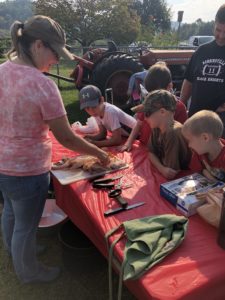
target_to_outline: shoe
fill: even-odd
[[[61,269],[58,267],[52,267],[42,266],[41,269],[37,275],[32,279],[24,281],[24,283],[28,284],[33,283],[48,283],[53,281],[58,278],[61,272]]]

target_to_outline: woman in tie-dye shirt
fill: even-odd
[[[105,165],[108,161],[108,154],[74,134],[70,127],[59,91],[54,82],[41,73],[48,70],[52,65],[58,63],[60,57],[73,59],[73,55],[65,48],[65,35],[60,25],[48,17],[40,16],[34,16],[23,24],[17,21],[11,26],[12,48],[8,54],[8,61],[0,65],[0,179],[0,190],[3,194],[4,200],[4,205],[2,217],[2,233],[5,248],[12,257],[15,270],[18,277],[23,283],[38,282],[48,282],[54,280],[59,274],[59,268],[47,267],[38,262],[36,255],[36,232],[42,213],[49,185],[49,172],[51,165],[51,141],[48,133],[50,128],[57,139],[62,144],[72,150],[97,156]]]

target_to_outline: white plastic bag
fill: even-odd
[[[99,129],[96,119],[93,117],[89,117],[87,120],[86,125],[83,126],[79,121],[78,121],[72,124],[72,129],[78,132],[88,134],[96,133]]]

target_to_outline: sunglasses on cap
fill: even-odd
[[[154,109],[156,110],[148,111],[144,112],[144,115],[147,119],[149,117],[154,113],[160,109]]]
[[[145,117],[149,117],[154,113],[158,111],[162,108],[163,108],[167,109],[168,108],[164,106],[160,104],[161,105],[154,105],[150,108],[152,109],[146,110],[145,114],[144,112]]]
[[[51,51],[57,59],[58,61],[60,58],[60,57],[58,53],[51,47],[49,43],[45,42],[43,42],[43,45],[47,48],[51,50]]]

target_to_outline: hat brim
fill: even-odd
[[[156,108],[158,107],[154,108],[149,108],[144,106],[144,104],[140,104],[130,109],[135,113],[149,113],[151,114],[157,111],[161,108],[163,107]]]
[[[63,57],[65,59],[70,60],[74,60],[74,55],[69,51],[67,50],[69,49],[66,49],[65,45],[60,45],[56,44],[58,45],[51,45],[52,47],[56,52],[59,56],[59,57]]]
[[[88,107],[94,107],[98,106],[99,102],[99,98],[95,98],[97,99],[92,99],[87,101],[85,100],[81,101],[83,100],[80,100],[80,108],[81,110]]]
[[[142,104],[140,104],[131,108],[131,111],[135,113],[144,112],[144,105]]]

